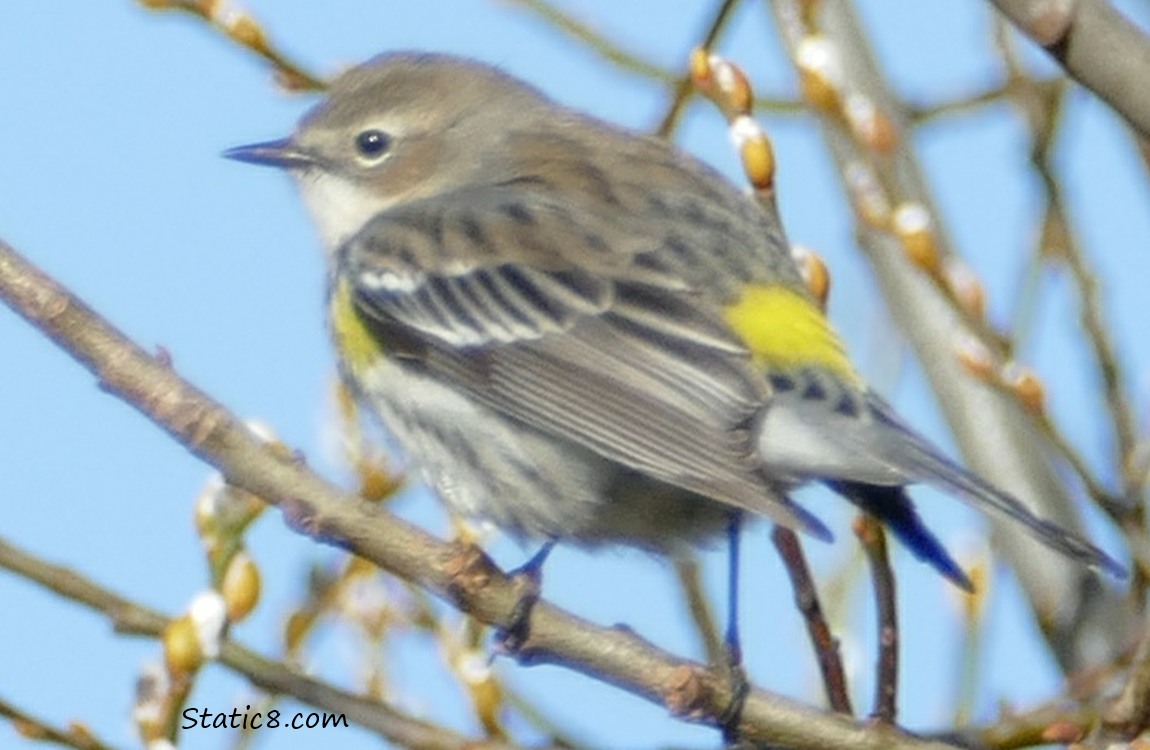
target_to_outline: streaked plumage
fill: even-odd
[[[296,176],[330,253],[331,317],[347,380],[423,468],[429,482],[450,505],[519,535],[589,544],[618,541],[665,552],[719,534],[736,508],[825,538],[826,527],[787,497],[789,488],[821,481],[886,522],[911,549],[959,585],[969,586],[961,571],[919,520],[902,487],[923,482],[1019,521],[1044,543],[1089,565],[1117,568],[1100,550],[1031,514],[1023,505],[948,460],[897,418],[854,371],[837,336],[811,300],[788,251],[781,228],[716,172],[658,139],[632,133],[558,106],[532,88],[485,65],[452,57],[404,53],[382,56],[340,77],[290,140],[236,149],[235,158],[288,167]]]

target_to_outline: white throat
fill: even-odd
[[[298,175],[297,180],[301,195],[316,227],[326,251],[332,255],[345,242],[362,229],[370,219],[388,207],[388,202],[353,182],[315,169]]]

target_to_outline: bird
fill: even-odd
[[[328,315],[343,378],[354,396],[381,420],[441,499],[455,512],[489,522],[518,539],[592,547],[621,544],[671,556],[737,533],[744,518],[760,518],[826,540],[828,526],[792,499],[795,488],[821,483],[882,522],[910,551],[960,588],[971,590],[970,580],[919,516],[906,489],[926,484],[1016,523],[1045,545],[1086,566],[1122,575],[1122,567],[1093,544],[1036,515],[1018,499],[958,465],[905,422],[865,381],[848,356],[845,345],[804,283],[780,223],[714,169],[662,139],[632,131],[559,104],[535,87],[483,62],[438,52],[387,52],[340,74],[287,138],[232,148],[224,156],[290,172],[317,228],[326,255]]]

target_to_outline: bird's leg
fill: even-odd
[[[510,654],[516,654],[526,642],[529,634],[530,615],[541,594],[542,567],[555,545],[555,539],[550,539],[524,564],[509,572],[508,576],[520,586],[522,591],[509,616],[507,625],[496,632],[495,641],[500,651]]]
[[[742,663],[742,653],[738,621],[739,559],[742,515],[738,512],[732,512],[729,517],[728,532],[729,563],[727,628],[724,640],[726,663],[731,694],[730,702],[718,718],[719,723],[722,728],[724,744],[730,746],[737,742],[738,726],[749,689],[749,684]]]

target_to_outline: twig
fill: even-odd
[[[1009,714],[987,726],[963,729],[957,732],[934,735],[938,739],[965,747],[981,750],[1018,750],[1055,743],[1069,745],[1084,736],[1097,721],[1098,713],[1095,707],[1075,704],[1062,700],[1049,703],[1033,710],[1017,714]]]
[[[9,720],[18,734],[28,740],[51,743],[80,750],[112,750],[113,746],[106,743],[94,736],[88,728],[76,722],[71,722],[67,728],[59,728],[44,720],[18,708],[4,699],[0,699],[0,716]]]
[[[880,522],[868,514],[861,514],[856,519],[853,528],[867,555],[873,578],[878,623],[879,649],[874,707],[872,716],[882,722],[893,723],[897,714],[897,702],[899,659],[899,637],[895,581],[889,558],[885,532]]]
[[[1006,82],[998,85],[989,87],[979,92],[929,104],[908,104],[907,111],[908,121],[915,125],[922,125],[943,117],[971,113],[983,107],[1000,102],[1008,98],[1011,91],[1010,83]]]
[[[953,724],[959,728],[969,724],[977,703],[979,678],[985,662],[983,655],[984,615],[991,596],[993,563],[987,556],[980,554],[975,562],[966,566],[968,576],[974,588],[973,592],[954,592],[954,596],[960,600],[963,629],[956,667],[957,671],[955,683],[954,716]]]
[[[521,692],[507,687],[504,697],[508,705],[514,708],[517,713],[540,734],[547,736],[557,749],[568,750],[593,750],[593,746],[588,745],[584,740],[575,738],[571,733],[561,727],[537,705],[528,700]]]
[[[544,0],[508,0],[530,11],[555,28],[585,45],[602,58],[623,71],[656,80],[678,91],[682,81],[679,75],[652,62],[636,56],[610,40],[590,26],[574,18]],[[792,100],[780,100],[768,98],[755,99],[755,105],[760,108],[780,113],[801,113],[801,104]],[[724,19],[715,33],[720,33]]]
[[[853,715],[847,682],[841,659],[838,641],[833,635],[823,613],[817,591],[797,535],[793,531],[776,525],[772,532],[772,540],[782,559],[792,585],[796,606],[802,615],[807,627],[809,637],[814,648],[828,701],[833,710],[844,715]]]
[[[1102,715],[1102,742],[1128,742],[1150,727],[1150,627],[1143,633],[1121,692],[1105,710]]]
[[[535,14],[550,25],[581,43],[604,59],[623,70],[660,81],[666,84],[675,84],[677,79],[672,73],[654,63],[636,56],[610,40],[590,26],[565,13],[544,0],[511,0],[511,3],[516,4]]]
[[[674,131],[695,89],[689,71],[680,75],[674,86],[671,103],[655,129],[655,133],[662,137],[669,137]],[[701,41],[696,46],[708,49],[715,47],[740,0],[722,0]]]
[[[1078,243],[1070,242],[1066,249],[1065,259],[1079,289],[1082,308],[1081,312],[1082,322],[1093,350],[1097,369],[1104,388],[1105,399],[1110,413],[1116,447],[1118,469],[1123,473],[1127,502],[1141,494],[1145,477],[1130,476],[1130,459],[1134,454],[1137,443],[1137,436],[1115,347],[1103,318],[1098,278],[1089,267]]]
[[[280,85],[291,91],[323,91],[327,84],[323,79],[312,74],[272,44],[263,28],[248,14],[234,10],[220,12],[220,3],[209,0],[137,0],[140,4],[152,10],[182,12],[206,21],[208,25],[270,63],[276,73],[276,78]]]
[[[674,567],[687,608],[700,639],[708,664],[720,664],[725,657],[722,637],[718,628],[715,617],[704,595],[699,573],[698,560],[693,557],[689,559],[676,560]]]
[[[433,750],[464,750],[477,747],[510,749],[506,744],[476,745],[475,739],[462,736],[436,725],[407,716],[376,700],[355,695],[299,673],[279,663],[263,657],[233,641],[225,641],[218,661],[241,674],[254,685],[274,694],[286,694],[326,711],[345,714],[349,720],[378,733],[383,737],[401,746]],[[65,567],[46,562],[0,539],[0,568],[7,569],[56,593],[69,600],[101,613],[110,619],[117,632],[158,638],[171,622],[171,618],[128,599]],[[6,248],[0,242],[0,254]]]
[[[1012,750],[1054,743],[1065,745],[1073,743],[1086,736],[1100,721],[1098,701],[1092,699],[1110,688],[1120,670],[1124,669],[1136,647],[1132,644],[1122,648],[1113,662],[1084,670],[1069,677],[1064,693],[1038,706],[1021,711],[1003,709],[1001,716],[984,725],[966,727],[950,732],[929,735],[965,747],[987,750]]]
[[[1080,477],[1092,497],[1120,523],[1130,522],[1131,497],[1137,496],[1140,482],[1130,472],[1130,457],[1134,454],[1137,438],[1132,415],[1114,345],[1103,319],[1098,280],[1091,269],[1066,211],[1061,188],[1054,174],[1052,160],[1064,109],[1066,86],[1031,80],[1019,60],[1011,36],[999,25],[996,46],[1006,68],[1009,84],[1031,134],[1031,164],[1045,192],[1046,203],[1037,255],[1065,263],[1078,290],[1081,308],[1080,316],[1103,388],[1114,437],[1117,472],[1124,477],[1123,498],[1115,498],[1044,411],[1038,414],[1039,427]]]

